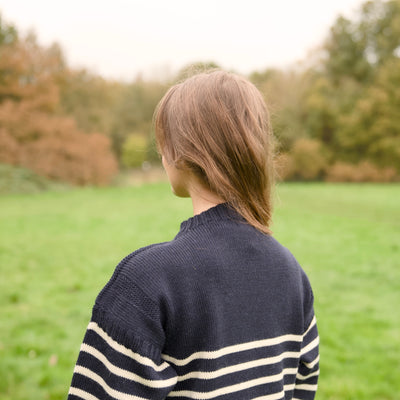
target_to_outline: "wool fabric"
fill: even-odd
[[[135,251],[120,262],[110,280],[97,297],[74,371],[68,399],[102,400],[191,399],[247,400],[314,399],[319,373],[319,340],[313,306],[313,294],[308,278],[291,253],[271,236],[263,233],[251,226],[226,204],[220,204],[183,222],[179,232],[172,241],[152,245]]]

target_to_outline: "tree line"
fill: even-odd
[[[262,92],[271,112],[272,125],[277,139],[277,169],[281,179],[292,180],[364,181],[399,181],[400,174],[400,0],[375,0],[364,3],[352,19],[341,16],[336,19],[325,40],[304,62],[289,69],[268,69],[251,73],[248,77]],[[139,167],[145,162],[154,164],[159,162],[152,134],[152,116],[156,105],[169,86],[195,71],[219,66],[213,63],[199,63],[185,67],[168,81],[135,79],[130,83],[108,80],[85,69],[73,69],[68,66],[62,51],[57,44],[47,47],[40,45],[33,33],[22,37],[14,26],[3,20],[0,14],[0,163],[25,167],[45,177],[80,185],[91,184],[102,185],[110,182],[119,169]]]

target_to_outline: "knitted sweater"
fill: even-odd
[[[260,232],[248,224],[226,205],[219,205],[183,222],[180,231],[172,241],[153,245],[140,249],[126,257],[117,267],[111,279],[97,297],[76,365],[69,393],[68,400],[123,399],[194,399],[247,400],[314,399],[319,372],[318,335],[313,309],[313,294],[307,277],[290,252],[270,236]]]

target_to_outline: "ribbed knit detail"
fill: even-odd
[[[220,222],[224,220],[229,220],[239,222],[245,222],[245,220],[232,209],[231,209],[229,205],[225,203],[222,203],[211,208],[184,221],[181,224],[181,228],[179,234],[185,232],[198,226],[210,223]]]
[[[116,269],[112,277],[97,298],[75,369],[68,399],[163,399],[167,398],[236,400],[313,399],[316,391],[319,371],[318,336],[311,287],[306,275],[290,252],[270,236],[259,232],[225,204],[221,204],[183,222],[179,232],[172,241],[149,246],[138,250],[123,259]]]

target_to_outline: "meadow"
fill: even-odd
[[[94,188],[52,191],[42,193],[2,195],[0,202],[0,400],[52,399],[65,399],[76,359],[95,297],[111,275],[117,263],[126,255],[139,247],[155,242],[173,239],[181,221],[191,216],[191,204],[189,200],[174,198],[165,182],[134,187]],[[313,285],[321,342],[321,373],[317,400],[399,400],[400,389],[400,185],[340,184],[281,184],[277,188],[273,235],[292,251],[307,273]]]

